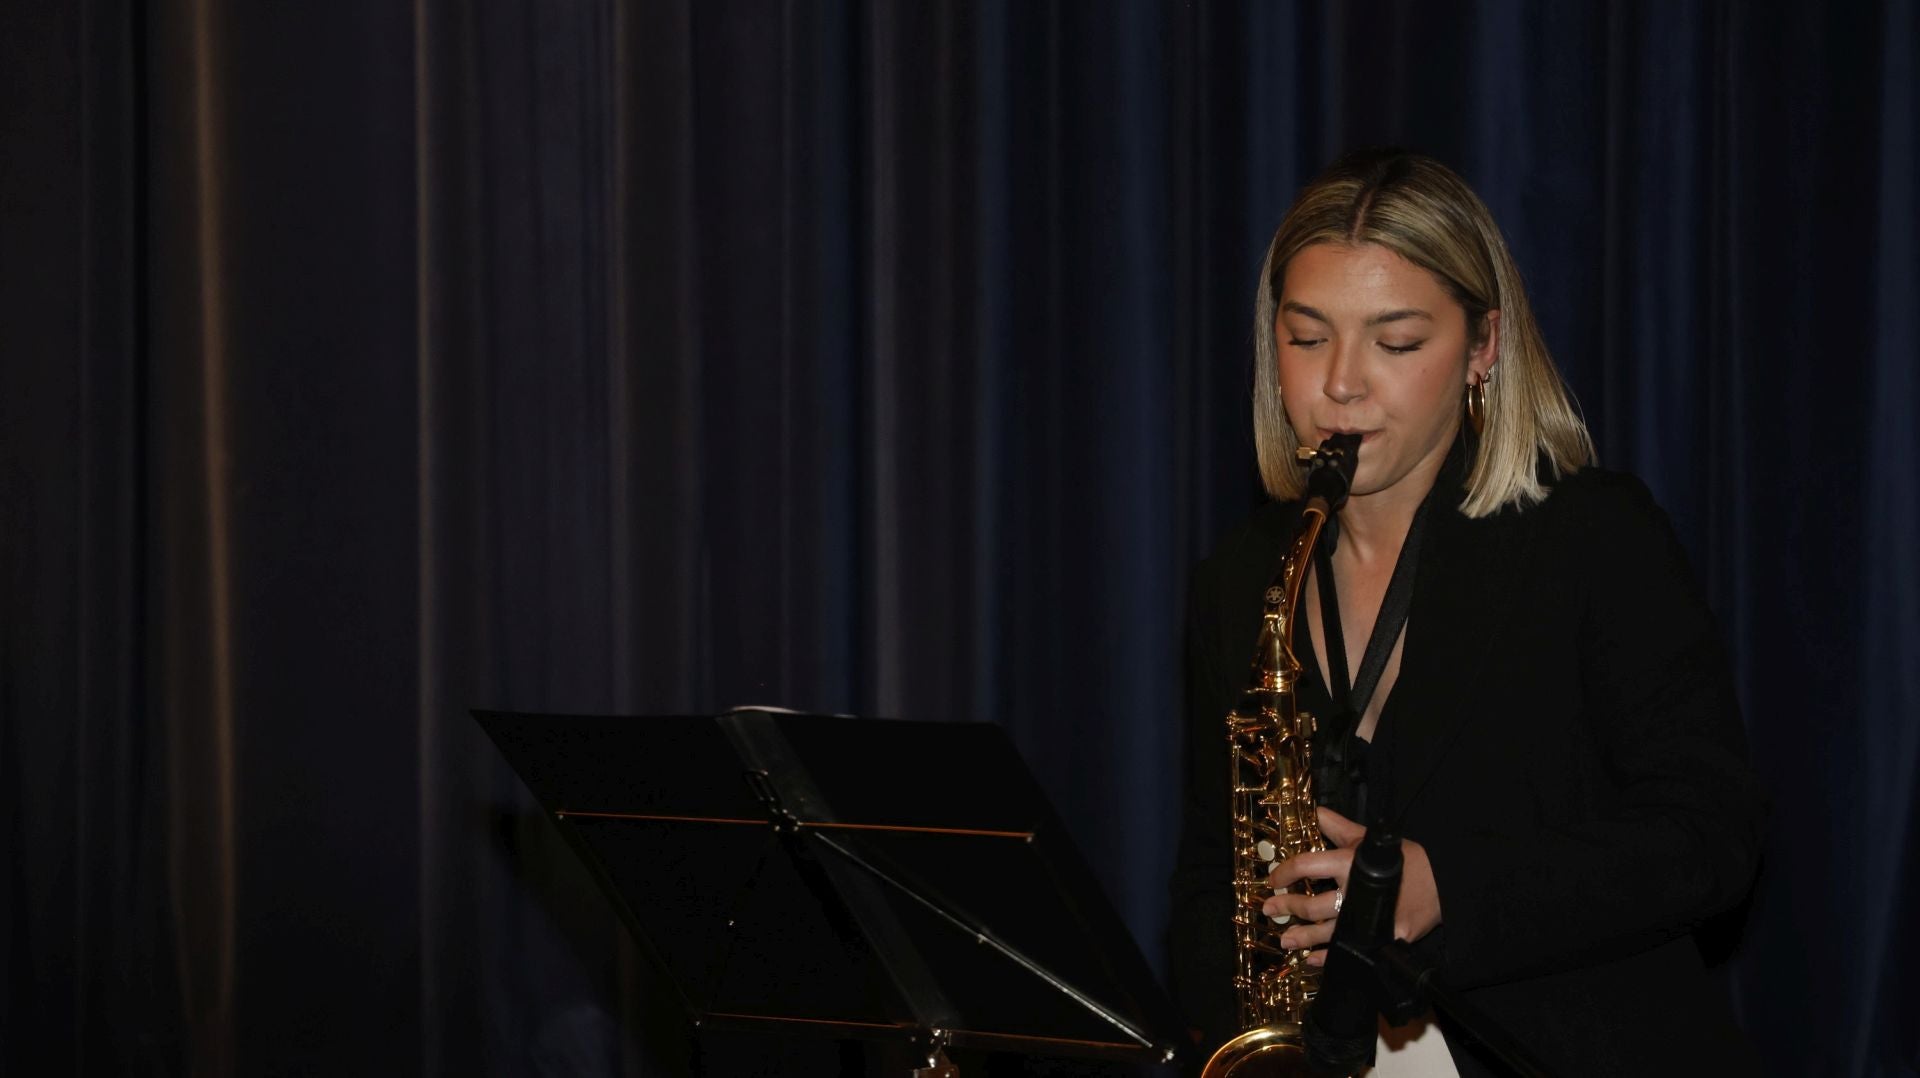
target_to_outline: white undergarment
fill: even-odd
[[[1389,1027],[1383,1019],[1380,1023],[1375,1065],[1362,1073],[1370,1078],[1458,1078],[1458,1073],[1441,1031],[1430,1013],[1399,1027]]]

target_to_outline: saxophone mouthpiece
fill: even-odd
[[[1315,450],[1300,449],[1302,459],[1308,464],[1307,497],[1323,497],[1330,511],[1338,509],[1348,495],[1357,466],[1358,450],[1363,437],[1355,432],[1331,435]]]

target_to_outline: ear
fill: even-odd
[[[1469,382],[1477,382],[1489,377],[1499,357],[1500,323],[1501,312],[1497,309],[1486,312],[1483,319],[1484,330],[1480,340],[1469,349]]]

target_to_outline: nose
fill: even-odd
[[[1327,373],[1324,391],[1326,396],[1335,402],[1343,405],[1364,397],[1367,390],[1361,358],[1358,352],[1361,346],[1358,341],[1351,344],[1337,343],[1333,346],[1331,361]]]

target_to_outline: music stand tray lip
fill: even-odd
[[[1143,1061],[1142,1045],[1129,1041],[1102,1041],[960,1028],[931,1030],[909,1022],[878,1022],[715,1012],[702,1013],[694,1024],[704,1029],[760,1033],[782,1033],[799,1031],[850,1040],[896,1041],[927,1033],[952,1047],[1053,1056],[1058,1055],[1123,1062]],[[1169,1062],[1165,1055],[1153,1055],[1151,1062]]]
[[[1003,830],[917,826],[919,825],[795,820],[789,825],[798,830],[833,831],[837,830],[959,835],[1016,839],[1030,843],[1037,836],[1034,830]],[[770,826],[777,822],[768,818],[740,818],[693,816],[653,813],[622,813],[567,809],[553,810],[556,818],[613,819],[753,826]]]

